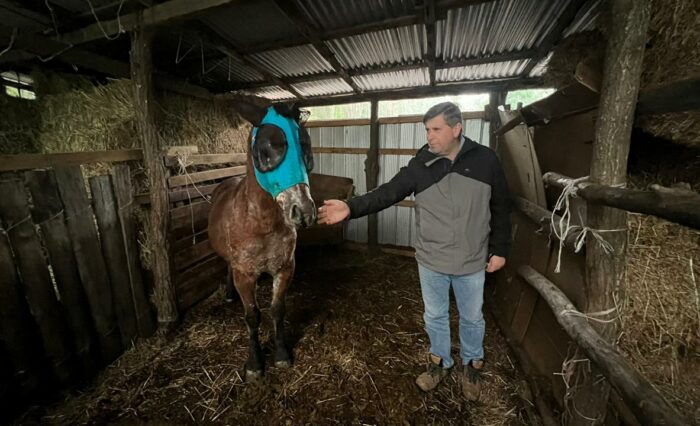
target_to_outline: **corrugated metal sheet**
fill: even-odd
[[[294,95],[288,91],[277,86],[270,86],[252,90],[243,90],[235,92],[236,94],[245,95],[251,95],[260,96],[272,100],[278,100],[297,99]]]
[[[503,0],[481,3],[464,8],[448,10],[447,18],[437,22],[437,39],[436,54],[446,60],[486,55],[530,48],[536,45],[545,35],[547,30],[555,24],[558,17],[570,0]]]
[[[343,80],[338,78],[339,79],[331,79],[307,82],[295,84],[291,85],[304,96],[314,96],[329,95],[343,93],[349,93],[353,91],[352,87]]]
[[[317,28],[321,28],[325,30],[348,27],[369,22],[375,22],[396,17],[415,13],[414,0],[356,0],[352,1],[342,0],[295,0],[299,7],[306,15],[310,21],[314,23]]]
[[[604,5],[603,0],[592,0],[588,2],[588,4],[584,5],[577,15],[570,27],[564,31],[564,37],[567,37],[572,34],[596,29],[599,17],[603,11]]]
[[[485,64],[454,68],[442,69],[436,70],[436,80],[439,82],[490,79],[510,77],[519,75],[524,69],[529,60],[519,60],[517,61],[511,61]]]
[[[203,15],[201,19],[216,32],[237,46],[249,46],[275,40],[284,40],[288,38],[298,38],[299,34],[295,26],[288,17],[284,15],[272,0],[240,0],[229,6],[217,8]]]
[[[366,184],[364,172],[364,161],[366,156],[358,154],[318,154],[314,154],[315,167],[314,172],[352,178],[358,195],[366,192]],[[319,128],[308,128],[313,147],[342,147],[365,148],[369,147],[369,126],[349,126],[345,127]],[[350,220],[346,230],[345,238],[351,241],[362,242],[367,242],[367,217]]]
[[[353,79],[362,90],[369,91],[395,88],[408,87],[424,86],[429,84],[428,68],[422,68],[420,69],[374,74],[352,77]]]
[[[264,52],[257,54],[251,55],[250,58],[272,74],[278,77],[300,76],[333,71],[331,66],[318,52],[312,45],[300,46]]]
[[[330,40],[327,44],[344,67],[350,69],[356,69],[372,65],[399,64],[414,63],[423,58],[426,47],[425,27],[421,24],[385,30],[340,39]]]

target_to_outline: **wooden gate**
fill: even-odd
[[[147,296],[138,256],[130,174],[128,165],[115,166],[112,175],[89,177],[90,198],[79,164],[46,169],[7,173],[0,178],[0,357],[0,375],[4,380],[0,397],[6,403],[87,379],[128,349],[136,338],[150,336],[155,330],[155,323]]]

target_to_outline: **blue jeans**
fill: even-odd
[[[424,318],[426,330],[429,336],[431,353],[442,358],[444,368],[449,368],[453,366],[454,362],[451,356],[451,343],[449,319],[449,301],[450,287],[453,287],[459,313],[460,356],[464,365],[468,364],[470,360],[484,359],[483,342],[485,331],[485,323],[482,312],[485,269],[469,275],[450,275],[433,271],[419,264],[419,274],[423,299],[425,307]]]

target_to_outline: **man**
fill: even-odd
[[[450,351],[451,345],[449,322],[449,291],[452,286],[459,312],[460,355],[464,367],[461,381],[463,393],[468,400],[477,400],[480,393],[480,374],[484,365],[483,342],[485,327],[482,311],[485,272],[494,272],[504,267],[510,246],[510,196],[501,166],[494,151],[462,136],[461,112],[456,104],[445,102],[431,107],[423,117],[428,142],[391,181],[364,195],[352,198],[347,203],[337,200],[327,200],[319,209],[319,223],[331,224],[374,213],[391,206],[413,193],[416,204],[415,210],[417,235],[416,252],[422,295],[425,307],[424,320],[430,343],[427,370],[415,380],[422,391],[432,391],[448,373],[454,364]]]

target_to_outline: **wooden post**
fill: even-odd
[[[650,10],[650,0],[610,0],[611,23],[607,43],[600,103],[591,163],[590,179],[592,183],[613,186],[626,185],[627,165],[635,107],[637,99]],[[627,234],[627,212],[590,203],[587,207],[587,225],[595,230],[612,230],[603,234],[604,238],[613,248],[613,253],[607,253],[595,239],[589,239],[586,252],[586,313],[600,312],[616,307],[616,300],[622,300]],[[573,415],[572,424],[592,424],[584,417],[596,419],[600,423],[604,422],[610,386],[606,380],[599,380],[602,373],[597,369],[593,369],[572,399],[576,409]],[[609,342],[614,342],[618,331],[618,323],[612,322],[607,324],[599,323],[594,326],[602,337]]]
[[[497,150],[497,136],[496,132],[501,126],[501,122],[498,110],[498,106],[504,103],[506,98],[507,92],[491,92],[490,95],[489,102],[486,115],[490,123],[489,136],[490,136],[489,147],[494,150]]]
[[[151,45],[152,33],[149,29],[138,27],[131,33],[131,74],[134,86],[134,97],[137,114],[137,121],[150,190],[150,238],[152,254],[151,263],[154,280],[154,300],[157,310],[160,331],[164,332],[173,328],[178,320],[178,314],[175,291],[171,276],[169,257],[169,241],[167,237],[169,228],[169,205],[166,169],[162,159],[163,154],[155,122],[155,102],[153,88],[152,61]]]
[[[374,189],[378,186],[379,168],[379,133],[378,110],[378,101],[374,98],[371,102],[370,135],[370,145],[365,163],[366,183],[368,192]],[[376,213],[368,216],[368,243],[371,251],[375,251],[378,246],[378,217]]]

